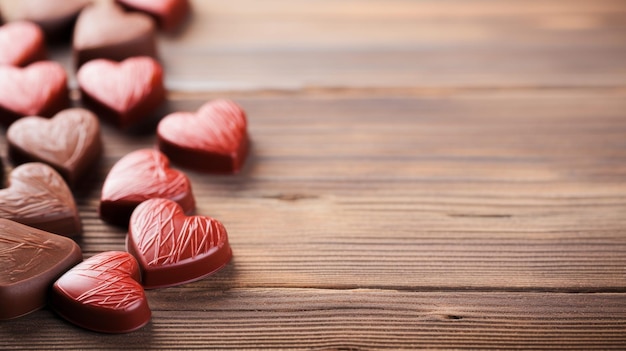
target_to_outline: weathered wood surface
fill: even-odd
[[[161,38],[161,51],[170,90],[167,111],[192,110],[215,97],[231,97],[247,109],[253,151],[242,173],[235,176],[209,176],[189,171],[200,214],[212,215],[225,223],[235,255],[231,264],[213,277],[181,286],[147,292],[154,317],[145,329],[126,335],[103,335],[84,331],[62,321],[47,309],[16,320],[0,323],[0,349],[262,349],[485,349],[626,349],[626,3],[619,1],[270,1],[195,1],[195,17],[178,36]],[[93,179],[76,192],[85,231],[80,243],[86,255],[124,248],[124,230],[103,224],[96,211],[103,179],[114,162],[131,150],[154,146],[154,133],[122,134],[104,125],[105,156]],[[54,55],[71,67],[68,53],[60,49]]]

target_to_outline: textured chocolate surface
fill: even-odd
[[[47,293],[54,281],[67,270],[82,260],[81,250],[75,242],[70,239],[43,231],[5,219],[0,219],[0,320],[15,318],[27,314],[44,306],[47,298]]]
[[[118,161],[110,171],[105,180],[102,191],[99,212],[102,219],[110,223],[126,226],[135,207],[144,201],[153,198],[166,198],[177,202],[182,206],[185,213],[191,213],[195,208],[195,200],[192,193],[191,184],[186,175],[178,170],[171,169],[167,157],[157,150],[151,149],[141,149],[128,154]]]
[[[175,202],[165,199],[152,199],[142,203],[136,208],[131,217],[127,239],[127,249],[140,263],[144,288],[154,288],[177,285],[199,279],[215,272],[226,265],[230,261],[232,254],[225,227],[217,220],[209,217],[199,216],[186,216],[180,206]]]
[[[161,120],[157,129],[159,149],[168,156],[172,162],[194,170],[213,173],[234,173],[239,171],[243,165],[248,152],[249,145],[245,112],[236,103],[226,100],[216,100],[205,104],[195,113],[182,112],[172,113]]]
[[[126,129],[139,123],[154,112],[164,101],[166,94],[163,82],[163,69],[157,61],[149,57],[144,56],[126,59],[120,63],[104,59],[92,60],[81,67],[77,74],[77,78],[84,104],[98,113],[99,116],[121,129]]]
[[[31,63],[41,60],[45,60],[46,56],[46,51],[43,31],[36,25],[30,22],[24,21],[16,21],[4,25],[0,27],[0,65],[25,66]]]
[[[172,31],[178,28],[188,16],[190,11],[190,5],[188,0],[116,0],[116,2],[129,10],[140,11],[147,13],[155,19],[160,28],[166,31]]]
[[[72,193],[60,175],[52,168],[42,163],[26,163],[14,169],[9,176],[9,184],[8,188],[0,190],[0,218],[8,219],[60,235],[69,236],[75,236],[81,233],[81,223]]]
[[[0,65],[0,124],[9,125],[18,118],[33,115],[47,117],[51,117],[69,105],[69,101],[66,72],[60,64],[50,61],[39,61],[24,68]]]
[[[109,251],[98,254],[87,259],[67,272],[54,283],[52,291],[50,304],[55,311],[69,321],[84,328],[100,332],[117,333],[129,332],[138,329],[149,322],[151,314],[144,291],[139,282],[140,278],[139,270],[136,260],[126,252]]]
[[[36,161],[45,163],[56,169],[71,186],[85,175],[99,158],[102,150],[99,122],[96,116],[88,110],[80,108],[72,108],[60,112],[51,119],[32,116],[22,118],[11,125],[6,133],[9,146],[9,154],[14,163],[18,164]]]
[[[92,2],[91,0],[21,0],[17,1],[13,0],[0,0],[0,5],[3,11],[3,16],[9,21],[23,20],[33,22],[40,26],[45,33],[48,40],[69,40],[71,35],[74,23],[80,11],[86,6]]]
[[[74,32],[73,43],[74,56],[77,67],[93,59],[104,58],[116,61],[121,61],[132,56],[146,56],[157,57],[155,34],[155,24],[152,18],[142,13],[125,13],[121,7],[112,3],[99,3],[90,6],[83,10],[77,20]]]

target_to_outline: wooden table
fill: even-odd
[[[329,350],[497,348],[626,349],[626,2],[619,0],[570,1],[432,0],[266,0],[208,1],[194,1],[195,16],[179,35],[160,37],[160,53],[167,72],[169,111],[194,110],[206,101],[219,97],[234,99],[247,110],[253,148],[244,170],[236,176],[209,176],[189,171],[200,214],[215,216],[226,225],[234,254],[232,262],[218,274],[191,284],[146,292],[154,315],[149,325],[125,336],[92,333],[66,323],[48,309],[0,324],[0,349],[250,349],[279,348]],[[102,183],[110,167],[129,151],[154,145],[154,134],[124,134],[104,125],[105,157],[93,181],[75,192],[85,231],[80,243],[86,257],[102,251],[124,249],[125,230],[104,224],[96,215]],[[67,49],[57,49],[53,55],[72,69]]]

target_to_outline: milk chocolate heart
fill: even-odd
[[[20,119],[12,124],[7,131],[7,138],[9,145],[9,154],[12,160],[18,164],[35,161],[47,163],[58,171],[70,185],[74,185],[89,169],[98,159],[102,150],[99,123],[97,117],[89,111],[81,108],[74,108],[61,111],[51,119],[32,116]]]
[[[127,13],[120,7],[112,3],[104,3],[100,2],[83,10],[79,16],[75,28],[73,42],[73,47],[76,65],[79,67],[88,61],[99,58],[103,58],[118,61],[135,56],[146,56],[157,57],[155,34],[155,24],[151,17],[141,13]]]
[[[46,61],[40,61],[23,68],[8,66],[0,66],[0,123],[7,125],[24,116],[33,115],[50,117],[69,105],[69,100],[66,74],[62,66],[56,62]]]
[[[195,208],[195,202],[192,192],[190,181],[184,173],[171,169],[167,157],[157,150],[149,149],[141,149],[133,152],[120,159],[109,172],[103,186],[99,211],[102,219],[110,223],[126,226],[135,207],[144,201],[153,198],[166,198],[178,202],[186,213],[191,213]]]
[[[231,173],[238,172],[244,163],[248,150],[248,143],[247,123],[245,113],[235,102],[224,100],[218,100],[204,104],[196,113],[179,112],[171,114],[162,119],[157,127],[158,141],[159,148],[175,163],[198,171],[218,173]]]
[[[54,283],[52,291],[50,304],[57,313],[69,321],[86,329],[108,333],[120,333],[129,332],[140,328],[149,322],[151,314],[144,291],[140,283],[139,269],[136,260],[126,252],[109,251],[98,254],[87,259],[67,272]]]
[[[33,22],[43,29],[46,35],[46,39],[55,41],[69,39],[76,18],[81,10],[91,2],[91,0],[21,0],[17,1],[13,0],[0,0],[4,16],[7,21],[14,21],[21,20]]]
[[[183,22],[190,12],[189,0],[116,0],[117,3],[130,10],[145,12],[155,18],[160,28],[166,31],[173,31]]]
[[[122,130],[136,124],[153,112],[165,100],[165,89],[163,83],[163,70],[157,61],[148,57],[132,57],[120,63],[103,59],[93,60],[82,66],[78,72],[77,78],[81,91],[83,100],[87,106],[98,112],[100,116],[108,120]]]
[[[81,223],[72,193],[60,175],[52,168],[42,163],[26,163],[14,169],[9,176],[9,188],[0,190],[0,218],[5,218],[50,232],[66,236],[74,236],[81,233]]]
[[[180,206],[175,202],[165,199],[152,199],[144,202],[137,207],[131,217],[127,239],[127,250],[138,259],[142,274],[144,288],[156,288],[176,285],[194,281],[213,273],[226,265],[231,258],[232,254],[228,241],[226,229],[220,222],[210,217],[198,216],[187,217]]]
[[[81,250],[73,240],[37,229],[5,219],[0,219],[0,320],[15,318],[27,314],[44,306],[47,299],[47,292],[56,279],[73,266],[82,260]]]
[[[0,65],[25,66],[29,64],[46,58],[45,42],[43,33],[39,27],[31,22],[21,21],[17,21],[6,24],[0,27]]]

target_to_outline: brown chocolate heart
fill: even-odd
[[[118,61],[134,56],[146,56],[157,57],[155,34],[155,24],[151,17],[141,13],[125,13],[120,6],[110,3],[99,3],[88,7],[79,15],[75,28],[73,42],[74,56],[77,68],[88,61],[98,58],[103,58]]]
[[[99,211],[102,219],[110,223],[126,226],[135,207],[144,201],[153,198],[166,198],[178,202],[187,214],[195,210],[195,200],[193,196],[190,182],[185,174],[170,167],[168,158],[156,149],[141,149],[128,154],[117,162],[109,172],[103,186]]]
[[[69,321],[90,330],[109,333],[122,333],[136,330],[149,322],[151,314],[144,291],[139,282],[140,278],[137,262],[132,256],[125,252],[110,251],[97,254],[87,259],[67,272],[54,283],[51,295],[51,305],[54,310]]]
[[[32,116],[22,118],[12,124],[7,131],[7,137],[9,145],[9,155],[14,162],[18,164],[29,162],[44,162],[56,169],[70,185],[74,185],[89,169],[98,159],[102,150],[99,123],[97,117],[89,111],[81,108],[74,108],[61,111],[51,119]]]
[[[228,242],[227,232],[224,226],[218,220],[203,216],[186,216],[179,204],[172,201],[160,198],[147,200],[138,206],[131,217],[127,239],[127,250],[136,257],[141,268],[144,288],[154,288],[171,286],[193,281],[213,273],[225,266],[231,260],[232,252]]]
[[[48,290],[57,278],[67,270],[82,260],[81,250],[73,240],[17,223],[7,219],[0,219],[0,320],[18,317],[43,307],[46,303]]]
[[[81,230],[81,223],[72,193],[60,175],[52,168],[42,163],[26,163],[14,169],[10,175],[8,188],[0,190],[0,218],[5,218],[60,235],[73,236],[80,234]]]

